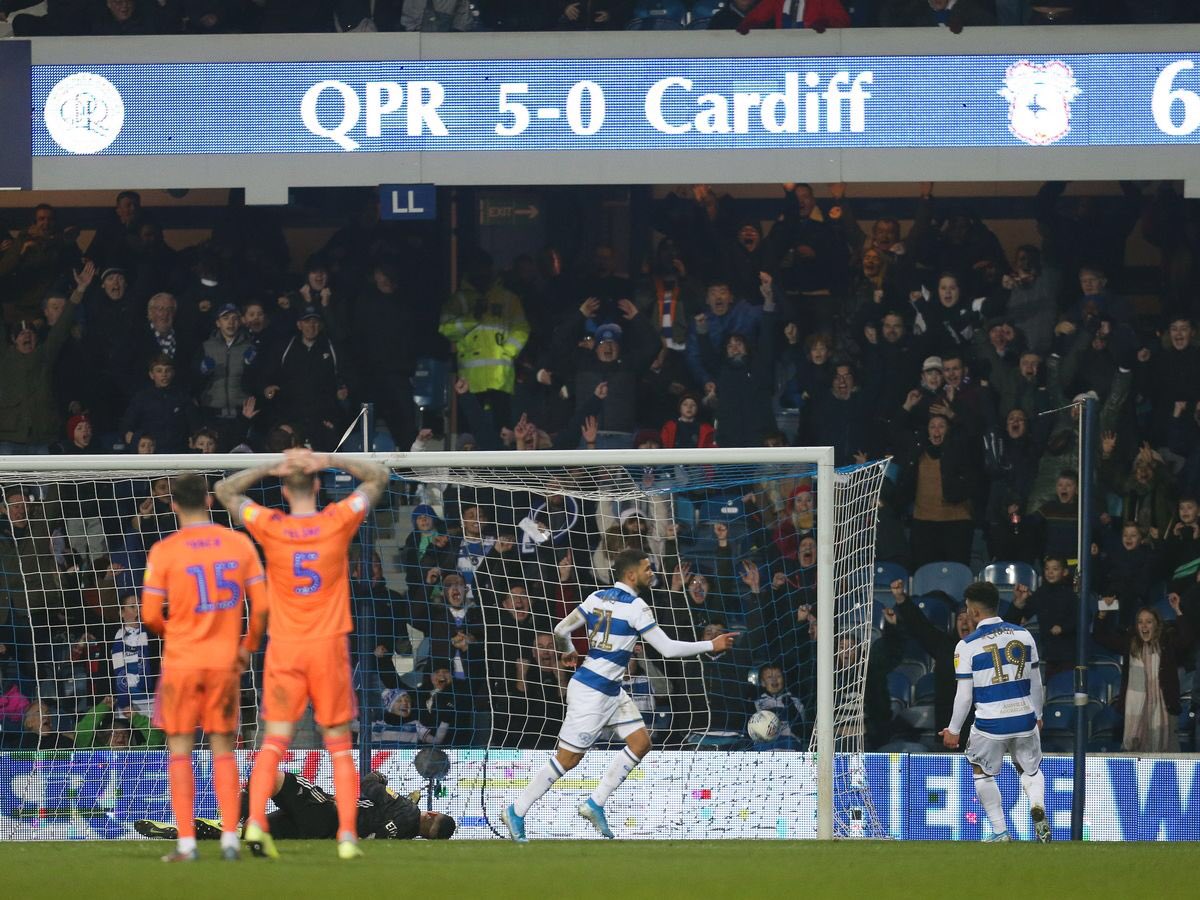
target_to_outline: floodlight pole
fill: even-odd
[[[832,840],[834,836],[833,821],[835,749],[835,700],[834,679],[836,610],[835,605],[835,526],[835,476],[833,447],[823,448],[817,464],[817,543],[818,547],[817,570],[817,684],[816,749],[818,814],[817,819],[817,838],[823,840]]]
[[[1079,570],[1076,636],[1076,662],[1074,674],[1075,736],[1073,763],[1073,786],[1071,816],[1071,840],[1082,841],[1086,793],[1086,755],[1089,726],[1088,715],[1088,660],[1090,617],[1090,600],[1092,589],[1092,560],[1091,555],[1093,510],[1095,449],[1098,401],[1088,398],[1084,400],[1080,418],[1080,464],[1078,525],[1079,545],[1077,549]]]

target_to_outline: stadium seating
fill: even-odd
[[[719,9],[723,7],[724,3],[717,0],[695,0],[691,6],[688,21],[688,28],[692,30],[706,30],[713,15]]]
[[[1018,584],[1026,585],[1031,591],[1036,589],[1040,581],[1036,571],[1033,566],[1025,562],[1015,561],[997,561],[986,566],[979,572],[979,579],[996,585],[1001,597],[1002,602],[1008,601],[1012,596],[1013,588]]]
[[[927,620],[936,627],[948,633],[952,630],[955,617],[955,611],[937,594],[912,598]]]
[[[905,591],[908,592],[911,577],[909,571],[899,564],[887,562],[877,562],[874,568],[873,581],[874,598],[888,608],[895,604],[890,587],[891,583],[898,579],[905,582]]]
[[[626,25],[626,30],[643,31],[672,30],[684,30],[688,11],[681,0],[654,0],[648,3],[639,3],[635,5],[630,19]]]
[[[1045,690],[1045,698],[1048,703],[1056,700],[1067,699],[1073,699],[1074,693],[1074,676],[1072,672],[1060,672],[1048,680]]]
[[[922,676],[917,682],[914,688],[915,705],[921,705],[933,704],[935,695],[935,677],[934,673],[930,672]]]
[[[920,595],[934,591],[942,591],[959,601],[965,588],[976,579],[968,566],[954,562],[934,562],[922,566],[913,574],[911,588],[913,595]]]
[[[912,684],[907,673],[897,670],[893,670],[887,674],[887,683],[890,696],[895,700],[901,701],[906,706],[912,702]]]
[[[1119,692],[1121,683],[1122,673],[1120,664],[1108,660],[1089,664],[1088,675],[1088,696],[1106,703],[1112,703]]]
[[[893,670],[893,674],[901,672],[910,684],[914,684],[929,671],[929,666],[923,661],[909,659],[905,659]]]

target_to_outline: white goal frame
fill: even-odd
[[[815,465],[817,498],[835,498],[834,448],[830,447],[794,447],[785,448],[749,448],[431,452],[353,453],[338,456],[374,461],[392,468],[418,469],[460,467],[533,468],[537,467],[704,465],[718,464]],[[280,454],[221,454],[0,456],[0,484],[6,472],[36,473],[105,472],[118,473],[238,470],[283,460]],[[835,695],[835,615],[818,615],[816,748],[818,840],[834,839]],[[835,600],[835,504],[817,500],[817,608],[833,611]]]

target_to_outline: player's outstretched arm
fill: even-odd
[[[660,626],[656,625],[643,634],[643,638],[649,643],[664,657],[675,658],[697,655],[708,652],[723,652],[731,648],[738,635],[734,632],[725,633],[710,641],[687,642],[674,640],[667,636]]]
[[[229,513],[234,523],[240,523],[242,504],[250,500],[245,493],[250,487],[276,471],[278,466],[267,464],[261,466],[253,467],[231,475],[220,481],[214,487],[214,494]]]
[[[586,619],[577,607],[554,627],[553,634],[558,652],[566,656],[573,656],[575,652],[571,637],[573,632],[586,625]]]
[[[950,749],[957,749],[959,742],[959,737],[973,704],[973,683],[971,677],[964,677],[960,675],[950,724],[938,734],[943,738],[944,746]]]
[[[329,454],[327,457],[329,466],[341,469],[357,479],[359,483],[358,490],[365,495],[371,506],[376,505],[386,491],[390,478],[390,472],[388,468],[379,463],[358,459],[349,455]]]

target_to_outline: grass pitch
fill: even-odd
[[[413,897],[444,898],[655,898],[853,898],[988,897],[1123,898],[1151,895],[1157,900],[1200,896],[1195,865],[1200,853],[1196,844],[989,844],[901,842],[713,841],[659,842],[593,841],[543,841],[520,846],[498,841],[365,842],[365,858],[350,862],[338,861],[333,841],[280,841],[282,860],[274,862],[247,857],[239,864],[221,863],[216,843],[201,843],[201,863],[164,865],[158,857],[172,848],[172,841],[0,843],[0,897],[60,897],[225,900],[248,897],[264,900]]]

